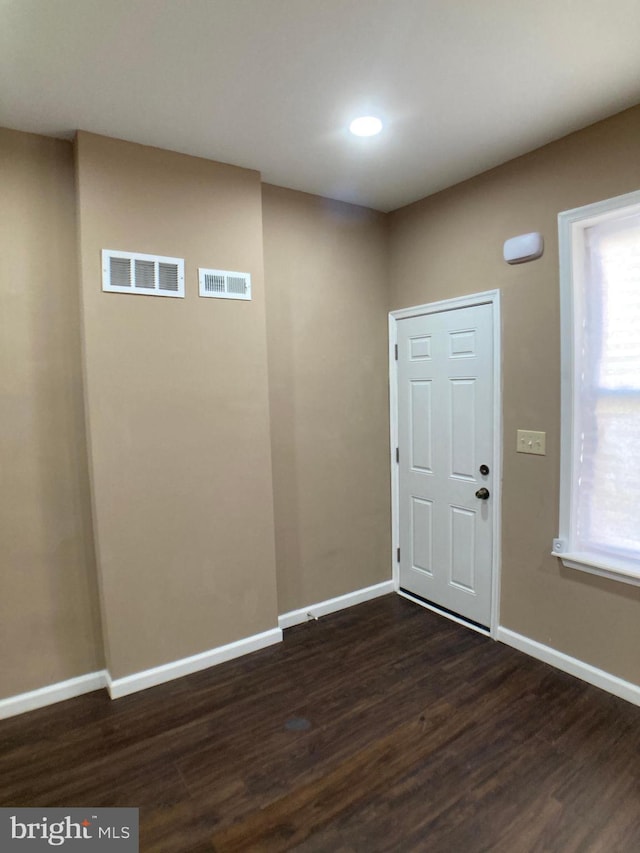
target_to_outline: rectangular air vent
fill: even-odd
[[[184,297],[184,259],[110,250],[102,250],[102,290],[112,292],[177,297]]]
[[[205,297],[213,297],[231,299],[251,300],[251,277],[249,273],[207,269],[199,268],[199,295]]]

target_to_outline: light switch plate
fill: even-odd
[[[517,452],[539,455],[546,455],[546,433],[541,431],[521,430],[517,430]]]

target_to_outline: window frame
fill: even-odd
[[[595,224],[622,216],[640,212],[640,190],[559,213],[558,220],[560,275],[561,343],[561,459],[559,533],[553,544],[553,553],[565,566],[635,585],[640,585],[640,561],[636,567],[630,566],[628,561],[609,554],[604,557],[576,550],[573,541],[575,507],[573,500],[574,466],[578,443],[576,416],[577,390],[576,376],[581,364],[576,352],[576,327],[582,316],[582,302],[585,278],[585,229]]]

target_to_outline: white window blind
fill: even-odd
[[[561,251],[570,252],[561,287],[572,292],[563,296],[563,428],[560,538],[554,547],[567,564],[631,582],[640,582],[640,204],[628,204],[637,194],[604,204],[603,212],[595,205],[568,213],[569,219],[560,230]]]

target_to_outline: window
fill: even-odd
[[[554,552],[568,566],[640,585],[640,191],[559,214],[562,351],[562,420],[560,526],[559,538],[554,542]]]

